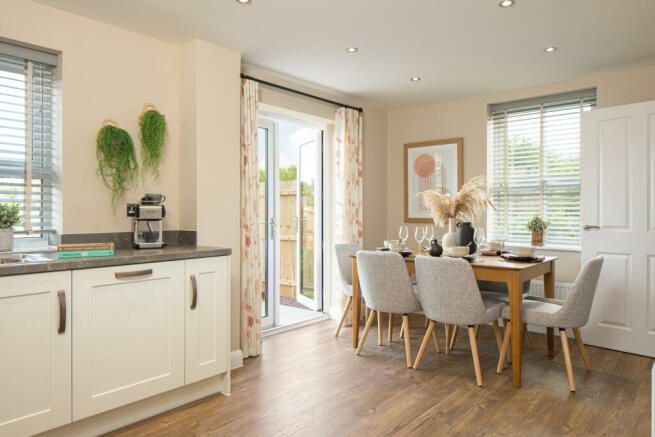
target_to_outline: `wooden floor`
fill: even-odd
[[[232,397],[213,396],[115,432],[111,436],[333,436],[350,435],[547,436],[648,436],[650,428],[650,371],[653,359],[588,346],[593,371],[586,372],[579,352],[571,341],[577,393],[569,392],[563,357],[557,342],[555,358],[547,359],[545,335],[533,334],[537,349],[524,354],[523,387],[517,390],[512,387],[511,372],[506,369],[501,376],[495,373],[498,355],[491,327],[482,327],[479,340],[484,387],[477,388],[467,336],[460,333],[453,356],[437,355],[432,342],[418,370],[406,369],[403,343],[397,339],[400,322],[397,318],[394,343],[388,346],[384,328],[385,346],[377,346],[377,329],[372,329],[361,356],[355,356],[351,343],[350,328],[345,328],[339,338],[332,337],[336,323],[331,320],[265,338],[262,357],[246,360],[244,367],[232,372]],[[415,358],[424,331],[422,318],[412,318],[412,353]],[[443,326],[439,325],[440,344],[444,345]]]

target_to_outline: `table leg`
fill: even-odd
[[[520,340],[522,323],[521,315],[522,295],[522,290],[520,277],[520,273],[512,271],[508,273],[508,283],[507,281],[509,296],[510,315],[511,325],[511,347],[513,378],[513,383],[515,388],[520,388],[521,384],[521,355],[522,353]]]
[[[554,298],[555,272],[554,271],[554,262],[550,261],[550,271],[544,275],[544,296],[547,298]],[[547,335],[548,357],[554,357],[554,332],[553,328],[547,328]]]
[[[356,258],[352,258],[352,292],[353,296],[352,307],[352,344],[353,348],[357,348],[358,344],[359,328],[360,321],[361,315],[361,301],[358,277],[357,266],[357,262]]]

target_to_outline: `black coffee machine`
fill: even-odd
[[[138,204],[127,204],[127,217],[133,217],[133,246],[138,249],[151,248],[163,248],[166,244],[163,240],[163,219],[166,215],[166,211],[165,207],[162,203],[166,200],[166,196],[159,194],[147,193],[141,199]]]

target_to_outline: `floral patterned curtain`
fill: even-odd
[[[357,243],[362,245],[362,195],[363,191],[362,182],[362,153],[363,145],[362,141],[363,121],[362,113],[356,110],[347,108],[340,108],[336,111],[335,124],[335,165],[336,165],[334,190],[335,206],[335,243]],[[339,307],[343,308],[346,299],[339,281],[337,281],[336,298]]]
[[[253,80],[242,79],[241,94],[241,245],[240,249],[241,265],[241,294],[240,298],[241,310],[240,330],[241,348],[244,357],[260,355],[262,349],[261,326],[261,310],[262,288],[258,205],[258,191],[259,187],[258,176],[257,113],[258,85]]]

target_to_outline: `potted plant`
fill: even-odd
[[[0,252],[4,252],[13,250],[13,246],[14,234],[13,227],[20,223],[22,219],[20,216],[20,210],[18,204],[8,203],[0,203]]]
[[[470,222],[476,220],[486,211],[486,207],[490,206],[495,209],[493,204],[487,195],[486,186],[486,181],[484,176],[478,176],[473,178],[463,185],[458,193],[453,197],[448,193],[444,193],[434,190],[429,190],[418,193],[422,196],[425,205],[430,209],[436,226],[442,226],[448,222],[448,231],[443,237],[442,245],[446,248],[451,247],[456,245],[456,224],[458,220]]]
[[[539,216],[535,216],[527,223],[527,229],[531,231],[532,234],[531,243],[534,246],[544,246],[545,242],[544,234],[546,230],[549,226],[550,222]]]

